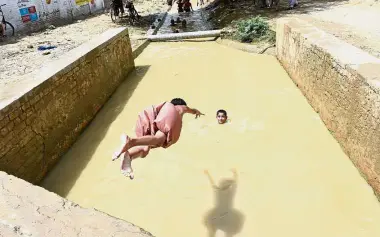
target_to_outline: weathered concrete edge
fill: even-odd
[[[7,237],[24,235],[29,236],[45,236],[48,232],[50,237],[58,234],[58,236],[74,236],[72,234],[83,236],[115,236],[138,237],[154,237],[151,233],[127,221],[120,219],[98,210],[91,208],[84,208],[43,188],[36,186],[16,177],[0,171],[0,235],[5,233]]]
[[[117,39],[108,41],[108,45],[102,45],[101,49],[95,49],[85,56],[82,62],[74,68],[60,76],[54,76],[35,86],[25,87],[34,88],[0,111],[0,126],[1,130],[0,141],[0,169],[11,174],[35,184],[39,182],[44,176],[75,141],[88,125],[120,84],[126,79],[128,75],[135,67],[129,38],[125,36],[122,32],[115,32],[108,37],[113,38],[117,35]],[[64,60],[62,67],[66,67]]]
[[[302,20],[295,18],[282,18],[277,21],[276,38],[276,53],[278,59],[294,82],[300,89],[311,105],[319,114],[322,120],[363,177],[373,189],[375,194],[380,202],[380,156],[378,151],[380,147],[374,137],[380,133],[378,127],[372,123],[379,117],[380,80],[380,60],[356,47],[334,37]],[[337,80],[338,85],[348,87],[345,89],[341,89],[335,95],[323,90],[319,76],[328,80],[332,81]],[[317,56],[317,60],[312,62],[313,66],[318,67],[326,61],[330,63],[325,66],[320,76],[317,68],[308,68],[306,57],[301,56],[306,50]],[[334,108],[332,101],[337,101],[342,97],[350,107],[344,111],[344,106]],[[338,78],[329,78],[330,74],[326,73],[327,69],[334,71]],[[327,93],[334,98],[326,99],[320,95]],[[369,115],[370,119],[365,120],[361,117]],[[367,131],[373,129],[373,135]],[[372,138],[375,141],[369,142]]]
[[[228,39],[224,39],[220,37],[219,36],[216,40],[217,43],[228,47],[243,51],[244,52],[256,54],[263,54],[274,55],[274,53],[266,53],[269,48],[272,48],[276,46],[274,44],[265,46],[266,47],[259,47],[255,45],[251,45],[244,43],[238,42]]]
[[[218,37],[216,41],[218,43],[222,45],[223,45],[236,49],[246,52],[251,53],[257,53],[260,51],[257,46],[252,45],[248,45],[243,43],[237,42],[227,39],[223,39],[220,37]]]
[[[9,99],[4,103],[0,103],[0,111],[6,111],[11,108],[13,104],[18,102],[20,98],[26,96],[37,87],[46,82],[66,73],[72,69],[85,60],[90,54],[95,53],[99,51],[112,42],[121,36],[130,38],[129,37],[128,29],[124,27],[120,27],[118,28],[114,28],[107,31],[85,43],[67,52],[60,57],[56,60],[48,63],[43,68],[25,76],[25,82],[28,86],[20,88],[10,101]]]
[[[146,39],[135,49],[134,49],[132,53],[133,53],[133,57],[134,59],[138,57],[143,51],[150,43],[150,41]]]

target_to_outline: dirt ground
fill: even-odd
[[[278,12],[274,9],[264,9],[256,7],[252,4],[252,0],[237,0],[231,6],[225,7],[221,6],[211,9],[211,16],[209,20],[220,27],[233,27],[234,21],[247,18],[253,16],[260,15],[267,18],[274,29],[277,18],[289,16],[295,16],[306,20],[321,29],[339,38],[360,48],[376,57],[380,57],[380,23],[380,4],[375,0],[358,0],[354,1],[328,0],[298,0],[299,6],[292,10],[287,10],[288,5],[288,1],[281,0],[279,5]]]
[[[279,10],[271,9],[263,9],[254,6],[252,0],[238,0],[228,7],[211,8],[208,20],[218,28],[231,26],[233,21],[257,15],[268,17],[273,27],[278,18],[286,16],[296,16],[304,19],[339,38],[348,42],[368,52],[376,57],[380,57],[380,9],[380,4],[373,0],[356,0],[360,2],[351,2],[339,0],[299,0],[299,6],[293,10],[286,10],[289,1],[281,0]],[[5,96],[8,86],[14,87],[32,72],[40,68],[49,61],[53,60],[108,29],[121,25],[112,23],[109,14],[101,14],[69,25],[50,29],[27,36],[22,36],[0,44],[0,99]],[[157,14],[167,10],[166,0],[141,0],[135,3],[136,8],[144,18],[135,26],[129,26],[131,39],[144,35]],[[38,45],[55,45],[57,48],[50,50],[50,54],[46,55],[37,50]],[[136,47],[139,42],[132,39],[132,47]],[[192,0],[193,5],[196,5],[196,0]]]
[[[93,16],[81,21],[78,21],[72,24],[58,27],[51,26],[49,29],[26,36],[22,36],[0,43],[0,100],[2,92],[9,85],[17,83],[30,73],[40,68],[46,63],[55,59],[85,42],[111,28],[122,26],[128,26],[131,39],[140,36],[145,35],[151,24],[159,13],[166,11],[168,7],[165,1],[160,0],[152,1],[145,0],[140,2],[135,1],[135,6],[139,13],[142,17],[138,24],[134,26],[126,25],[128,23],[123,22],[116,24],[112,22],[110,17],[107,13]],[[47,45],[58,46],[55,49],[49,50],[50,54],[44,56],[43,52],[36,49],[41,45]],[[132,47],[136,47],[139,42],[136,40],[131,40]]]

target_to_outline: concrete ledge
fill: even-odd
[[[247,44],[233,41],[228,39],[223,39],[219,37],[218,37],[216,41],[217,43],[230,47],[241,50],[245,52],[252,53],[258,53],[260,50],[254,45]]]
[[[278,59],[313,107],[317,111],[329,130],[374,190],[379,199],[380,196],[380,64],[380,60],[359,49],[328,34],[299,19],[293,18],[284,18],[277,21],[276,51]]]
[[[116,218],[94,209],[86,209],[59,196],[42,188],[33,185],[15,177],[0,171],[0,236],[12,237],[13,236],[37,236],[35,237],[65,236],[69,237],[74,236],[93,237],[97,236],[130,237],[153,237],[150,233],[128,222]]]
[[[134,59],[138,57],[148,45],[149,45],[150,41],[146,39],[147,40],[144,40],[142,44],[140,44],[137,48],[133,50],[133,57]]]
[[[246,52],[250,53],[261,54],[263,50],[266,55],[267,54],[274,55],[276,54],[269,48],[274,48],[274,45],[273,47],[269,47],[272,45],[267,44],[258,46],[250,44],[237,42],[232,40],[227,39],[223,39],[219,37],[218,37],[216,41],[217,43],[233,48]],[[268,49],[266,50],[264,51],[264,49]]]
[[[0,105],[0,170],[4,171],[33,183],[38,183],[72,144],[115,90],[126,78],[128,74],[135,67],[127,28],[112,29],[72,50],[33,74],[29,80],[25,80],[22,88],[14,88],[12,100]]]

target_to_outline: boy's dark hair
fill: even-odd
[[[187,104],[183,99],[179,98],[175,98],[171,100],[171,103],[174,105],[182,105],[187,106]]]
[[[226,117],[227,115],[227,114],[226,110],[222,109],[219,109],[216,114],[217,116],[219,113],[223,113]]]

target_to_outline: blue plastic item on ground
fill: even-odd
[[[57,48],[57,46],[39,46],[38,49],[40,51],[44,51],[45,50]]]

